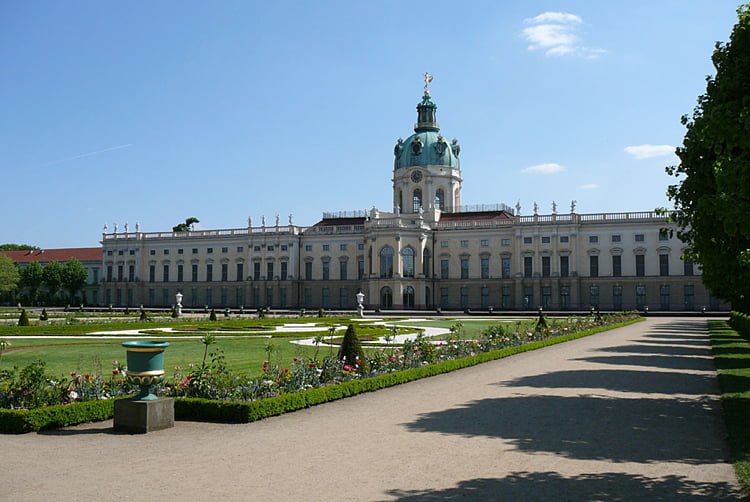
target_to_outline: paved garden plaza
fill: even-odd
[[[110,421],[33,434],[0,436],[5,462],[0,474],[4,500],[170,500],[187,499],[242,500],[439,500],[455,498],[509,500],[646,500],[739,499],[740,491],[729,457],[705,319],[696,318],[649,318],[644,322],[427,379],[240,426],[178,421],[173,429],[141,435],[115,434]]]

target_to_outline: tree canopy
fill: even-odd
[[[180,223],[173,227],[173,232],[186,232],[190,231],[195,223],[199,223],[198,219],[194,217],[188,217],[184,223]]]
[[[62,286],[70,293],[70,301],[73,302],[76,294],[86,285],[88,278],[88,272],[79,260],[73,259],[64,264],[62,271]]]
[[[39,250],[40,248],[36,246],[25,244],[21,244],[8,243],[4,244],[0,244],[0,251],[7,251],[28,250]]]
[[[684,257],[702,266],[704,284],[718,297],[731,302],[734,309],[750,313],[750,5],[742,5],[738,10],[738,20],[727,43],[717,43],[712,58],[717,75],[707,78],[706,93],[700,96],[692,117],[682,116],[682,122],[687,130],[681,147],[676,148],[680,164],[667,168],[667,173],[681,180],[669,187],[667,193],[675,208],[674,219],[679,227],[678,235],[689,247]]]
[[[9,257],[0,254],[0,292],[6,292],[15,290],[20,280],[20,273],[17,266]]]
[[[20,270],[21,276],[19,286],[28,291],[29,299],[32,305],[36,303],[39,291],[44,283],[44,270],[40,263],[36,262],[30,262]]]

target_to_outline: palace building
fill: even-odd
[[[620,213],[578,214],[573,203],[568,212],[526,215],[505,205],[462,206],[461,191],[463,181],[458,140],[443,137],[436,118],[436,107],[426,86],[417,108],[417,122],[411,135],[395,144],[392,176],[393,206],[392,210],[328,214],[310,227],[279,223],[278,216],[273,224],[230,229],[177,232],[105,231],[102,237],[103,253],[100,303],[118,306],[168,306],[174,304],[175,293],[182,292],[184,307],[306,308],[355,309],[357,292],[363,291],[367,309],[442,309],[548,310],[605,309],[695,310],[724,308],[703,286],[699,269],[681,258],[685,244],[661,230],[669,225],[665,216],[651,211]]]

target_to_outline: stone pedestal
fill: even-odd
[[[171,398],[159,398],[154,400],[119,400],[115,402],[114,427],[115,431],[131,433],[145,433],[174,427],[174,400]]]

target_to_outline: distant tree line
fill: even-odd
[[[73,259],[64,263],[51,262],[43,266],[37,262],[32,262],[26,265],[20,266],[12,261],[9,257],[0,255],[0,298],[5,303],[13,303],[20,302],[25,305],[61,305],[82,303],[78,295],[87,283],[89,273],[79,260]]]

